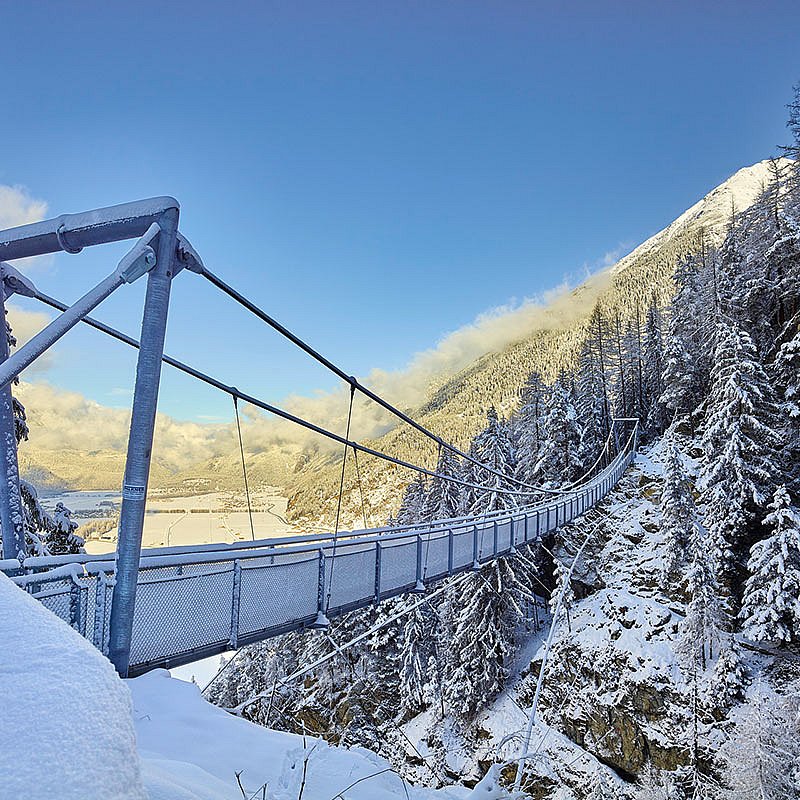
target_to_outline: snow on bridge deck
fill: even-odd
[[[621,452],[605,470],[573,491],[535,506],[476,517],[433,521],[430,525],[340,533],[338,539],[329,534],[223,545],[205,545],[144,551],[140,562],[129,675],[140,674],[152,668],[177,666],[280,634],[308,627],[325,619],[411,591],[424,591],[425,585],[514,553],[517,547],[528,545],[597,504],[616,484],[635,455],[632,449]],[[26,559],[21,568],[18,561],[0,561],[0,568],[106,654],[115,564],[101,556],[82,555]]]

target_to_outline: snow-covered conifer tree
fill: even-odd
[[[583,457],[585,462],[591,462],[596,458],[608,434],[611,424],[608,382],[606,374],[607,362],[605,351],[607,338],[605,330],[606,324],[600,308],[595,307],[589,322],[585,338],[579,354],[576,375],[576,385],[579,417],[583,422]]]
[[[706,257],[704,248],[702,256],[690,256],[680,261],[675,272],[676,291],[671,308],[668,331],[664,347],[663,393],[661,400],[672,415],[680,419],[692,415],[698,407],[706,390],[710,361],[709,327],[708,320],[714,305],[708,303],[707,263],[712,259]]]
[[[476,514],[497,511],[516,507],[517,503],[515,495],[506,493],[516,488],[514,483],[503,476],[513,479],[516,471],[516,458],[507,421],[499,418],[495,409],[491,407],[487,413],[487,427],[476,436],[472,443],[471,452],[480,463],[491,468],[494,473],[474,466],[472,474],[479,484],[487,488],[478,492],[471,505],[466,511],[470,514]]]
[[[578,478],[581,474],[582,467],[581,452],[581,431],[577,413],[567,377],[562,374],[550,388],[545,406],[545,415],[543,421],[544,440],[535,470],[538,479],[554,486],[566,484]]]
[[[794,783],[789,765],[798,754],[798,747],[791,731],[791,725],[779,700],[769,693],[767,688],[759,682],[746,703],[729,740],[723,749],[727,764],[725,775],[726,782],[733,796],[758,800],[789,800],[798,796],[798,788]]]
[[[688,559],[687,580],[690,597],[685,616],[680,626],[680,639],[678,648],[692,670],[700,669],[705,671],[708,660],[713,658],[724,631],[728,626],[727,618],[720,596],[720,591],[711,555],[708,547],[706,531],[698,524],[693,523],[688,544]]]
[[[405,714],[409,716],[420,711],[431,702],[433,696],[437,692],[440,679],[438,657],[436,650],[437,632],[437,616],[427,603],[414,608],[406,617],[402,633],[400,672],[400,696],[401,706]]]
[[[755,511],[764,504],[764,494],[776,476],[775,453],[780,447],[780,440],[774,429],[776,414],[773,389],[747,332],[729,318],[721,318],[717,326],[713,365],[702,440],[705,456],[702,484],[707,511],[707,522],[717,575],[725,579],[730,578],[734,549]]]
[[[448,519],[458,515],[461,493],[460,485],[442,478],[432,477],[429,482],[425,496],[422,513],[422,521],[430,521],[438,519]],[[448,448],[442,448],[437,463],[436,472],[441,475],[457,478],[460,476],[461,466],[459,458]]]
[[[776,489],[764,522],[772,531],[771,535],[753,545],[747,567],[749,575],[745,588],[740,616],[743,621],[743,634],[752,640],[782,643],[800,641],[800,513],[790,505],[790,499],[785,487],[781,486]]]
[[[665,549],[664,571],[665,577],[672,587],[677,587],[682,580],[690,538],[697,527],[697,513],[688,482],[685,475],[681,455],[674,437],[669,437],[666,446],[666,456],[664,468],[664,481],[660,504],[662,532]]]
[[[544,407],[545,388],[538,373],[534,372],[530,375],[523,388],[520,408],[514,418],[514,435],[517,458],[517,477],[524,482],[531,484],[536,483],[535,467],[538,461],[542,440],[542,419]]]
[[[48,532],[46,538],[46,544],[48,552],[53,555],[74,554],[81,552],[85,541],[75,533],[78,526],[71,518],[71,511],[65,507],[60,501],[56,506],[52,515],[52,527]]]
[[[389,522],[398,526],[406,526],[416,524],[424,520],[424,510],[426,495],[425,475],[420,475],[407,486],[396,517]]]
[[[502,690],[508,671],[508,662],[513,651],[513,621],[510,616],[510,606],[504,600],[501,573],[493,564],[464,580],[458,588],[458,601],[451,604],[456,612],[452,621],[453,629],[448,638],[448,666],[443,683],[443,692],[449,711],[462,721],[470,718]]]
[[[740,702],[743,698],[748,679],[746,667],[742,659],[734,637],[730,636],[723,646],[716,661],[705,692],[704,704],[711,709],[715,709],[724,716],[735,703]]]
[[[653,435],[660,433],[667,424],[666,408],[662,400],[664,389],[663,375],[665,364],[664,344],[662,330],[661,313],[655,297],[653,297],[648,307],[645,323],[643,353],[643,377],[644,417],[641,421],[643,427]]]

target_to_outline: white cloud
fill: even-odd
[[[0,185],[0,230],[39,221],[45,218],[48,210],[48,205],[45,201],[33,198],[25,187],[17,186]]]
[[[31,445],[42,450],[114,451],[123,453],[127,445],[130,411],[103,406],[77,393],[57,388],[42,382],[31,383],[23,381],[13,390],[25,406],[31,430]],[[165,415],[158,414],[156,426],[156,443],[160,461],[174,468],[186,467],[217,454],[216,441],[224,442],[223,426],[176,421]]]
[[[7,303],[8,320],[17,341],[17,348],[24,344],[51,321],[52,316],[46,312],[31,311],[20,308],[12,303]],[[46,372],[52,366],[54,356],[52,348],[47,351],[21,374],[28,377]]]
[[[24,186],[17,185],[13,186],[0,184],[0,230],[19,226],[39,221],[46,217],[48,210],[48,205],[46,201],[34,198]],[[41,268],[52,263],[52,255],[18,260],[15,264],[28,270]]]

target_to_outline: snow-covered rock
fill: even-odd
[[[108,660],[75,631],[0,573],[0,694],[3,704],[0,720],[0,768],[2,797],[50,800],[145,800],[146,796],[140,772],[128,687],[119,678]]]

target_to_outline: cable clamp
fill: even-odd
[[[59,245],[62,250],[70,254],[79,254],[83,248],[79,247],[75,248],[70,246],[66,241],[65,234],[65,224],[63,223],[57,228],[56,232],[57,240]]]

